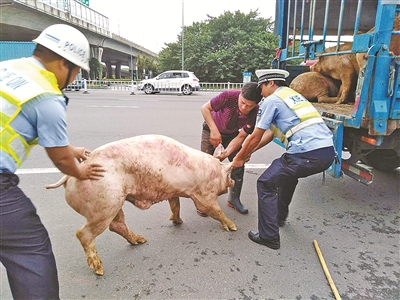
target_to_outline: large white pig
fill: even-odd
[[[110,143],[95,149],[84,163],[100,163],[106,170],[105,176],[99,180],[80,180],[73,177],[64,176],[58,183],[46,186],[46,188],[55,188],[64,184],[66,201],[73,209],[86,218],[86,223],[75,232],[86,254],[88,264],[99,276],[104,273],[103,267],[95,246],[95,238],[107,228],[121,235],[131,244],[145,243],[146,239],[142,236],[133,232],[127,227],[122,207],[125,200],[142,209],[148,209],[151,205],[168,199],[172,213],[169,219],[174,223],[179,224],[183,222],[180,216],[180,202],[179,197],[187,197],[192,199],[197,209],[201,210],[211,217],[219,221],[225,230],[237,230],[236,225],[226,217],[217,202],[218,196],[227,192],[228,187],[233,187],[234,181],[229,177],[231,170],[231,165],[222,163],[217,159],[210,155],[182,144],[168,137],[157,135],[142,135]]]

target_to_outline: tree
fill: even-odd
[[[150,71],[153,75],[158,73],[158,68],[157,64],[153,58],[144,55],[142,56],[138,55],[140,56],[137,56],[137,65],[138,71],[137,78],[139,79],[143,79],[145,74],[146,75],[150,75]]]
[[[265,68],[269,68],[274,57],[278,46],[278,37],[272,33],[273,23],[270,19],[260,18],[257,10],[246,14],[237,11],[234,13],[228,11],[218,17],[212,17],[208,15],[208,19],[202,22],[196,22],[189,26],[184,28],[184,65],[186,70],[192,71],[204,82],[242,82],[242,72],[251,72],[254,74],[256,69]],[[174,43],[170,43],[159,53],[158,66],[161,71],[181,68],[182,50],[181,35],[178,35],[178,41]]]
[[[90,78],[93,79],[100,79],[102,74],[103,67],[101,63],[99,62],[97,58],[93,57],[92,57],[89,62],[90,72]]]

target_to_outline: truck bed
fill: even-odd
[[[319,111],[322,116],[327,117],[331,119],[342,120],[345,127],[360,128],[371,130],[373,127],[373,121],[364,114],[361,117],[361,122],[357,126],[356,117],[352,117],[354,107],[354,103],[342,104],[320,103],[312,103],[315,108]],[[396,120],[387,120],[388,128],[386,134],[374,134],[377,135],[386,135],[390,134],[395,130],[400,128],[400,121],[396,119]]]
[[[343,116],[346,118],[351,118],[352,113],[353,111],[354,103],[344,104],[321,103],[320,103],[312,103],[315,108],[322,114],[332,114],[338,116]]]
[[[342,120],[345,127],[349,127],[362,128],[368,129],[370,125],[370,121],[364,116],[362,116],[361,123],[358,127],[355,122],[356,118],[353,118],[352,115],[354,107],[354,103],[345,104],[317,103],[312,103],[322,116],[331,119]]]

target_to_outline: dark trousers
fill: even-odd
[[[214,146],[211,144],[210,139],[210,130],[205,121],[203,124],[203,126],[201,144],[201,151],[207,153],[211,155],[213,155],[213,154],[215,150]],[[222,144],[225,149],[229,144],[239,133],[239,131],[235,132],[237,133],[231,134],[221,134]],[[231,162],[238,152],[240,151],[241,147],[240,148],[234,151],[227,159]]]
[[[212,156],[215,150],[214,146],[210,143],[210,131],[207,124],[204,121],[203,125],[201,145],[201,151],[210,154]],[[233,170],[231,174],[231,178],[235,181],[235,185],[237,188],[240,184],[241,187],[243,183],[244,171],[244,166]],[[232,134],[221,134],[222,144],[226,148],[233,139],[237,136],[239,132]],[[241,147],[236,150],[229,156],[228,155],[228,160],[231,162],[239,151],[240,151]],[[239,187],[238,190],[241,190]]]
[[[45,228],[36,212],[36,209],[30,200],[22,191],[18,186],[19,178],[14,174],[0,174],[0,260],[6,269],[11,291],[14,299],[59,299],[59,285],[56,264],[47,230]]]
[[[274,160],[272,163],[257,180],[258,206],[258,228],[261,239],[275,239],[279,240],[279,233],[278,220],[285,220],[288,215],[290,203],[298,182],[298,178],[303,178],[326,170],[332,163],[335,156],[335,152],[333,147],[327,147],[299,154],[284,154],[279,158]]]

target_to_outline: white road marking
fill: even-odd
[[[56,168],[34,168],[30,169],[18,169],[16,172],[17,175],[28,174],[41,174],[56,173],[60,173],[60,171]],[[245,164],[245,169],[265,169],[269,167],[269,164]]]
[[[267,169],[270,165],[271,164],[245,164],[245,169]]]
[[[18,169],[16,172],[16,174],[38,174],[55,173],[60,173],[60,171],[56,168],[33,168],[31,169]]]
[[[88,105],[85,107],[100,108],[132,108],[137,109],[140,107],[138,106],[119,106],[113,105],[115,106],[103,105]]]

